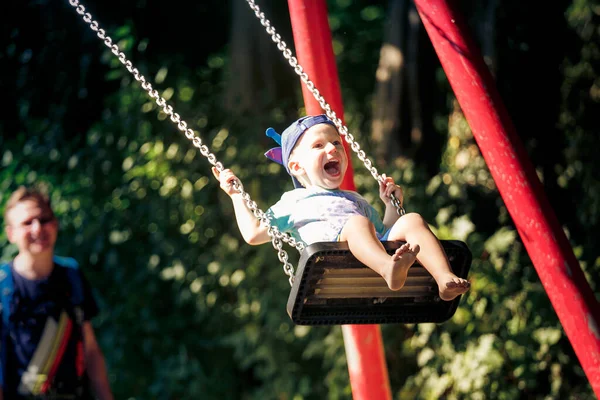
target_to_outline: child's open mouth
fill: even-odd
[[[330,175],[335,176],[340,174],[340,165],[338,161],[330,161],[325,164],[324,169],[326,173]]]

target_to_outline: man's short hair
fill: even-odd
[[[4,214],[4,220],[7,221],[7,216],[11,209],[15,207],[19,203],[23,201],[30,200],[35,201],[38,205],[42,207],[46,207],[52,212],[51,204],[50,199],[46,192],[46,190],[40,187],[29,187],[21,186],[12,193],[7,202],[5,207]]]

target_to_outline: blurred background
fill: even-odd
[[[246,246],[235,225],[232,207],[210,172],[210,165],[173,125],[65,0],[22,0],[5,7],[0,17],[0,89],[4,99],[0,112],[0,212],[10,192],[20,185],[47,182],[61,227],[56,253],[77,258],[94,287],[102,312],[94,321],[117,399],[348,399],[352,398],[341,328],[293,326],[285,310],[290,285],[271,246]],[[440,238],[466,240],[474,255],[470,276],[473,286],[449,323],[382,326],[393,398],[456,399],[585,399],[595,397],[519,238],[411,2],[403,0],[327,0],[329,16],[344,102],[346,124],[381,172],[392,176],[404,187],[407,209],[424,215]],[[183,1],[106,0],[83,4],[159,92],[203,139],[226,167],[233,168],[261,209],[266,210],[292,184],[283,169],[265,159],[262,153],[273,144],[263,133],[268,126],[280,131],[304,112],[299,82],[244,0]],[[599,292],[600,258],[597,251],[600,210],[600,163],[594,149],[599,148],[600,82],[600,9],[594,0],[539,2],[461,0],[457,4],[496,79],[498,89],[595,294]],[[280,0],[257,1],[288,45],[294,48],[286,2]],[[376,182],[355,157],[355,179],[359,191],[380,211]],[[1,261],[9,261],[17,252],[0,232]]]

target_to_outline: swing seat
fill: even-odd
[[[299,264],[287,304],[287,312],[295,324],[306,325],[369,324],[443,322],[451,318],[457,309],[461,295],[450,301],[440,300],[437,284],[428,271],[416,262],[409,270],[405,286],[399,291],[391,291],[382,277],[353,257],[346,242],[319,242],[306,247],[300,257]],[[453,240],[441,240],[455,275],[466,279],[472,260],[472,254],[464,242]],[[391,241],[382,243],[390,255],[404,242]]]

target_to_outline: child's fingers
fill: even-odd
[[[225,181],[230,187],[237,179],[238,178],[234,175],[232,174],[228,176],[227,177]]]
[[[398,186],[397,189],[394,194],[396,198],[397,198],[401,205],[403,204],[404,200],[403,192],[401,188],[401,187]]]
[[[397,186],[393,184],[389,184],[386,189],[386,194],[387,196],[391,196],[392,194],[396,192]]]
[[[392,178],[387,176],[384,174],[381,175],[382,180],[379,180],[379,184],[382,186],[388,185],[386,184],[392,180]]]
[[[220,180],[220,174],[216,167],[212,167],[211,169],[213,174],[217,180]]]
[[[384,175],[384,180],[379,182],[380,190],[382,193],[386,191],[390,184],[393,184],[393,179],[390,177],[385,177]]]
[[[390,197],[393,193],[394,194],[396,198],[402,202],[403,197],[403,193],[401,188],[399,185],[391,184],[393,185],[389,185],[386,189],[386,196]]]
[[[224,189],[232,185],[233,183],[237,178],[233,173],[232,171],[228,169],[224,169],[224,170],[220,172],[214,167],[211,167],[212,171],[217,180],[221,183],[221,185]]]
[[[230,183],[230,181],[234,179],[235,175],[234,177],[233,173],[227,170],[226,170],[222,172],[221,177],[221,181],[224,183]]]
[[[380,196],[384,201],[388,199],[386,198],[389,198],[388,190],[388,186],[384,184],[381,184],[380,187],[380,191],[379,189]]]

